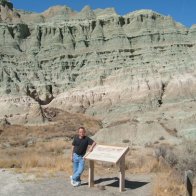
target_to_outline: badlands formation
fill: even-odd
[[[55,6],[42,13],[33,13],[14,9],[12,4],[4,0],[0,0],[0,120],[0,124],[17,124],[34,125],[51,124],[50,120],[44,111],[53,108],[72,113],[80,113],[102,120],[102,129],[96,133],[94,137],[98,142],[109,143],[126,143],[134,145],[143,145],[156,142],[161,139],[177,144],[182,138],[196,138],[196,24],[189,28],[175,21],[169,16],[165,16],[150,10],[141,10],[129,13],[123,16],[118,15],[113,8],[92,10],[87,5],[79,13],[66,6]]]

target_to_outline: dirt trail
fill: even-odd
[[[65,195],[80,196],[82,195],[87,196],[104,196],[102,195],[110,196],[127,195],[136,196],[152,196],[152,187],[153,175],[126,175],[126,191],[119,193],[118,190],[118,178],[115,176],[117,175],[103,176],[100,178],[96,178],[96,184],[105,185],[105,190],[101,190],[97,187],[92,188],[88,188],[87,182],[83,182],[82,186],[78,187],[73,187],[70,185],[69,176],[63,174],[59,174],[55,177],[45,178],[41,180],[33,180],[34,177],[32,175],[27,177],[23,174],[18,174],[11,172],[7,170],[0,170],[0,195],[3,196],[35,196],[33,195],[40,196],[67,196]]]

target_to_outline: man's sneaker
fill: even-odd
[[[75,187],[80,186],[80,182],[73,181],[71,184],[73,184],[71,185]]]
[[[71,175],[70,178],[71,183],[72,185],[74,181],[73,180]]]
[[[75,187],[80,186],[81,185],[81,181],[77,182],[73,180],[72,176],[70,176],[71,185]]]

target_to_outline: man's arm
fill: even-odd
[[[73,157],[74,151],[74,147],[76,144],[76,138],[75,136],[72,142],[71,153],[71,160],[73,163]]]
[[[97,142],[93,142],[93,143],[94,144],[90,145],[89,152],[92,152],[94,147],[95,147],[96,143]]]
[[[71,151],[71,160],[73,163],[73,158],[74,146],[72,144]]]

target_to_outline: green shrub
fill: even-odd
[[[183,145],[183,149],[178,153],[178,162],[175,167],[183,176],[184,174],[184,172],[188,170],[192,170],[195,176],[196,174],[196,141],[186,141],[181,145]]]
[[[195,176],[196,174],[196,141],[186,140],[188,141],[184,141],[181,145],[180,148],[174,149],[172,149],[167,146],[165,146],[161,145],[155,148],[154,152],[154,156],[159,160],[160,157],[163,157],[165,161],[169,164],[171,168],[175,168],[181,175],[183,178],[185,171],[190,170],[192,170]]]

